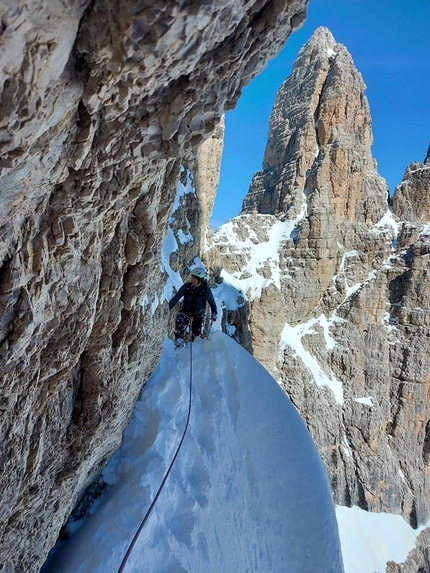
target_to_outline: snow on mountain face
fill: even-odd
[[[402,220],[426,222],[430,221],[430,203],[429,199],[430,189],[430,144],[426,156],[424,163],[415,162],[408,166],[402,181],[396,188],[393,197],[393,208],[396,213]]]
[[[232,220],[221,226],[214,236],[213,243],[235,264],[237,269],[232,274],[241,291],[246,294],[247,300],[253,300],[261,297],[262,290],[270,284],[274,284],[280,290],[281,284],[280,258],[288,242],[292,242],[292,237],[296,228],[304,214],[304,209],[301,214],[296,220],[283,222],[272,215],[262,215],[259,219],[259,226],[252,227],[252,216],[243,215]]]
[[[36,0],[1,1],[1,99],[0,308],[1,428],[4,457],[0,477],[1,501],[0,550],[4,569],[36,573],[74,505],[118,445],[140,389],[158,361],[168,321],[165,303],[161,304],[165,277],[160,268],[161,252],[180,167],[185,156],[204,163],[201,145],[214,132],[225,111],[234,107],[244,87],[282,47],[291,33],[306,18],[307,0],[248,2],[237,0],[186,2],[179,0]],[[199,240],[199,228],[210,216],[211,196],[201,193],[200,220],[191,221],[192,231],[179,236],[189,254]],[[215,174],[216,160],[212,147],[207,167]],[[190,260],[182,260],[172,269],[186,268]]]
[[[292,404],[269,374],[242,348],[221,332],[215,332],[210,340],[197,340],[193,347],[192,372],[192,408],[189,429],[172,471],[124,571],[144,573],[188,573],[193,572],[218,573],[268,571],[272,573],[339,573],[343,571],[337,527],[331,493],[325,470],[308,432]],[[103,472],[103,477],[108,486],[84,523],[69,526],[70,532],[80,527],[69,540],[60,544],[44,568],[42,573],[112,573],[116,572],[132,537],[153,498],[180,439],[187,415],[190,360],[189,347],[175,351],[172,342],[166,338],[160,362],[143,391],[121,445]]]
[[[412,164],[406,173],[391,212],[384,183],[371,156],[371,120],[362,80],[344,46],[337,45],[329,32],[320,28],[301,51],[292,73],[279,90],[272,113],[263,169],[255,174],[240,215],[219,229],[206,256],[218,275],[215,294],[228,311],[225,317],[238,341],[248,331],[247,347],[285,389],[309,428],[328,471],[336,502],[342,506],[357,506],[366,511],[399,513],[411,526],[426,524],[430,515],[430,483],[428,375],[430,371],[430,335],[428,313],[430,306],[430,238],[428,234],[428,156],[424,164]],[[270,240],[283,225],[292,230],[277,241]],[[240,315],[234,313],[235,291]],[[425,562],[424,548],[418,562]],[[228,302],[222,302],[228,292]]]
[[[273,294],[275,287],[281,297],[280,285],[284,288],[294,274],[296,263],[293,239],[286,232],[281,241],[271,241],[275,228],[298,229],[295,222],[283,223],[271,215],[241,215],[220,228],[215,235],[214,240],[222,268],[214,293],[219,305],[231,314],[243,304],[250,308],[249,324],[251,329],[258,327],[262,330],[262,317],[266,317],[264,336],[266,346],[253,335],[254,354],[261,356],[266,348],[273,349],[274,332],[284,323],[278,339],[278,359],[275,363],[275,376],[295,402],[311,430],[330,472],[335,472],[333,449],[328,443],[325,427],[333,434],[337,432],[340,440],[338,463],[342,465],[347,484],[356,470],[357,459],[369,452],[362,433],[366,423],[370,425],[366,439],[373,440],[374,457],[358,463],[360,478],[364,481],[373,464],[381,464],[380,475],[393,474],[385,478],[395,492],[396,483],[407,484],[396,457],[395,431],[389,442],[375,441],[383,426],[383,402],[390,399],[390,385],[377,385],[378,378],[383,379],[384,363],[389,365],[388,351],[394,361],[397,347],[407,344],[401,322],[409,305],[399,307],[394,299],[392,308],[379,313],[379,328],[373,327],[373,337],[368,340],[374,346],[377,334],[386,337],[387,349],[381,357],[381,345],[373,349],[367,347],[357,330],[362,328],[362,319],[358,313],[364,295],[369,303],[376,295],[371,293],[375,288],[378,302],[388,282],[406,271],[402,262],[405,251],[391,251],[392,241],[398,236],[403,243],[404,232],[398,234],[399,225],[388,212],[377,224],[369,229],[368,240],[381,241],[390,254],[377,269],[363,268],[363,252],[361,248],[344,251],[332,282],[342,293],[339,303],[327,317],[322,306],[315,308],[313,317],[294,326],[281,322],[293,301],[285,295],[280,309]],[[413,548],[420,530],[414,531],[400,516],[365,512],[356,508],[349,514],[347,508],[340,506],[337,510],[346,573],[367,573],[371,571],[384,571],[387,560],[403,561]],[[418,242],[413,252],[429,253],[429,224],[417,226]],[[416,264],[416,277],[409,277],[413,284],[423,284],[419,277],[426,267],[427,254],[423,260],[409,261],[408,268]],[[345,366],[340,373],[336,368],[336,360],[342,360]],[[307,285],[302,281],[296,286],[305,294]],[[338,482],[331,481],[335,489],[342,486],[338,475]],[[360,366],[352,366],[351,359],[362,361]],[[333,421],[337,410],[339,416],[337,429]],[[237,339],[239,330],[234,329],[231,335]],[[410,443],[414,436],[402,434]],[[288,261],[288,267],[284,269],[280,261]],[[301,268],[307,264],[305,259],[299,262]],[[414,346],[424,352],[425,346]],[[420,318],[417,307],[414,316]],[[372,424],[376,428],[370,433]]]
[[[389,253],[385,259],[380,255],[380,267],[373,268],[362,263],[366,260],[362,245],[357,242],[355,249],[344,250],[331,283],[343,295],[337,298],[339,304],[331,311],[322,305],[315,307],[312,317],[293,326],[282,322],[289,312],[289,306],[300,302],[289,297],[287,287],[298,265],[300,269],[313,266],[313,261],[297,260],[293,238],[285,236],[283,242],[270,242],[271,228],[284,224],[271,215],[241,215],[219,229],[214,238],[220,268],[220,282],[213,291],[219,304],[232,313],[238,301],[250,308],[249,326],[253,336],[254,353],[267,365],[266,349],[272,351],[278,335],[278,361],[269,365],[278,380],[292,398],[312,432],[330,474],[338,474],[330,480],[336,495],[341,495],[342,483],[338,468],[345,472],[345,482],[350,488],[357,471],[362,482],[383,476],[384,487],[409,498],[411,482],[405,478],[404,469],[415,479],[414,489],[419,492],[425,476],[420,469],[420,440],[405,427],[393,429],[388,441],[382,438],[388,402],[399,417],[394,423],[410,424],[406,420],[416,411],[420,417],[426,403],[425,397],[419,398],[420,386],[406,385],[417,397],[399,404],[395,381],[384,382],[399,366],[399,358],[410,343],[414,351],[408,362],[409,373],[428,372],[428,349],[425,344],[427,328],[423,321],[423,310],[428,304],[428,280],[426,272],[430,250],[429,224],[401,225],[388,213],[365,233],[361,228],[360,233],[367,245],[378,244],[381,253]],[[362,512],[357,508],[350,515],[344,506],[337,509],[346,573],[384,572],[387,561],[404,561],[416,542],[427,544],[427,537],[417,537],[423,527],[415,531],[398,515]],[[326,431],[339,436],[339,457],[335,458]],[[306,282],[300,282],[294,286],[306,296]],[[409,236],[417,237],[416,243],[405,250]],[[389,289],[393,297],[384,304],[385,289]],[[255,341],[264,324],[264,340]],[[402,444],[404,439],[414,453],[407,452]],[[399,277],[408,277],[400,291]],[[415,559],[424,559],[426,544],[421,552]],[[405,566],[404,571],[414,571],[414,563]],[[372,336],[362,336],[362,328],[368,329]],[[262,278],[260,269],[270,269]],[[277,296],[282,298],[282,305],[278,306]],[[428,524],[423,511],[422,523]],[[284,330],[275,336],[281,324]],[[239,337],[236,328],[231,336]],[[343,361],[340,370],[337,361]]]

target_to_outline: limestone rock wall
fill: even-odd
[[[223,117],[211,137],[198,147],[195,166],[193,170],[194,176],[194,181],[197,192],[202,213],[201,218],[201,234],[203,238],[200,245],[200,253],[204,253],[207,244],[211,237],[211,228],[209,222],[211,217],[220,175],[221,163],[223,150],[225,125]]]
[[[393,197],[393,210],[400,219],[408,221],[423,221],[425,222],[430,220],[430,203],[429,199],[430,191],[430,145],[424,163],[415,162],[408,166],[402,181],[396,188]]]
[[[321,207],[328,212],[332,209],[338,220],[375,223],[386,211],[387,188],[385,182],[377,173],[370,147],[372,142],[371,119],[363,80],[345,46],[337,43],[327,28],[319,28],[299,53],[291,74],[283,83],[277,94],[269,122],[269,134],[263,162],[263,169],[255,174],[242,207],[242,213],[256,212],[276,214],[287,213],[290,218],[299,214],[303,200],[303,192],[309,194],[315,209]]]
[[[377,173],[371,154],[371,120],[363,81],[345,47],[337,44],[328,30],[319,28],[300,52],[292,74],[279,89],[272,113],[263,169],[254,176],[240,216],[222,226],[215,234],[210,256],[223,282],[237,289],[237,296],[244,298],[249,309],[248,327],[251,333],[253,353],[285,389],[306,422],[328,470],[336,502],[372,511],[400,513],[414,526],[425,523],[430,516],[429,447],[430,406],[427,398],[430,367],[429,291],[430,234],[427,162],[410,166],[395,193],[393,213],[389,208],[386,183]]]
[[[125,0],[7,2],[0,2],[0,88],[1,94],[0,123],[0,283],[0,386],[2,459],[0,520],[2,567],[9,572],[37,572],[73,505],[116,447],[140,389],[157,361],[169,318],[162,292],[166,277],[160,266],[161,252],[181,165],[186,157],[213,132],[224,112],[234,106],[243,86],[258,73],[305,17],[307,0],[231,0],[200,2]]]

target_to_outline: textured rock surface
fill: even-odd
[[[193,170],[194,178],[194,182],[198,197],[201,211],[201,232],[202,240],[200,246],[199,253],[203,253],[206,247],[207,243],[211,238],[211,229],[209,222],[211,216],[219,181],[224,139],[224,118],[221,119],[211,138],[209,138],[197,149],[195,166]]]
[[[423,164],[416,162],[408,166],[402,181],[396,188],[393,197],[393,210],[400,219],[408,221],[424,221],[426,222],[430,220],[430,203],[429,199],[430,193],[430,145],[429,147],[426,158]]]
[[[279,90],[272,113],[263,169],[254,176],[240,216],[218,229],[209,257],[223,279],[245,295],[250,311],[249,323],[254,354],[278,379],[306,421],[328,470],[336,502],[343,505],[357,505],[367,510],[400,513],[414,526],[426,522],[430,514],[429,467],[430,405],[428,400],[430,363],[429,293],[430,234],[427,164],[409,166],[404,182],[396,190],[395,209],[402,223],[389,212],[385,181],[378,175],[370,149],[372,139],[370,113],[364,93],[365,86],[345,47],[337,44],[327,29],[319,29],[302,49],[292,73]]]
[[[0,75],[1,97],[0,126],[1,171],[0,240],[0,333],[2,470],[0,519],[2,567],[9,572],[36,572],[78,497],[119,442],[136,396],[157,361],[168,319],[166,305],[160,304],[165,277],[160,269],[160,256],[182,159],[211,134],[225,110],[234,106],[242,88],[280,48],[291,31],[303,21],[307,1],[231,0],[200,2],[125,0],[69,2],[39,0],[35,2],[0,2]]]
[[[430,569],[430,529],[426,529],[419,535],[415,549],[410,552],[407,559],[404,563],[399,564],[392,562],[388,562],[385,573],[427,573]]]
[[[370,148],[372,142],[371,119],[367,99],[364,95],[365,85],[344,45],[336,43],[330,32],[325,28],[319,28],[298,55],[291,74],[285,81],[278,92],[269,122],[269,133],[262,170],[256,173],[243,203],[242,213],[253,212],[278,214],[288,212],[290,217],[298,214],[302,204],[304,191],[311,196],[314,208],[321,207],[328,212],[335,211],[337,220],[374,223],[380,219],[386,210],[387,187],[384,180],[377,174]]]

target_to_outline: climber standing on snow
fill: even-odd
[[[172,309],[183,296],[183,301],[181,309],[176,318],[175,327],[175,345],[178,347],[184,345],[184,337],[185,329],[192,319],[192,339],[201,335],[202,325],[206,308],[206,302],[210,306],[212,314],[211,318],[212,322],[216,320],[217,316],[217,310],[213,295],[211,290],[207,283],[207,277],[205,269],[201,267],[197,267],[191,270],[191,281],[184,283],[175,295],[169,302],[169,308]]]

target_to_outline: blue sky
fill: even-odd
[[[235,109],[226,114],[226,130],[220,182],[211,223],[214,228],[237,215],[254,173],[261,168],[268,129],[268,121],[277,90],[290,72],[298,52],[317,27],[324,26],[330,29],[336,41],[345,45],[350,53],[367,86],[366,94],[369,101],[372,118],[374,140],[372,152],[378,164],[378,171],[387,181],[391,193],[402,178],[407,165],[412,162],[424,160],[430,140],[430,4],[430,0],[335,0],[310,0],[307,20],[301,29],[293,34],[277,57],[269,63],[265,70],[246,87]]]

